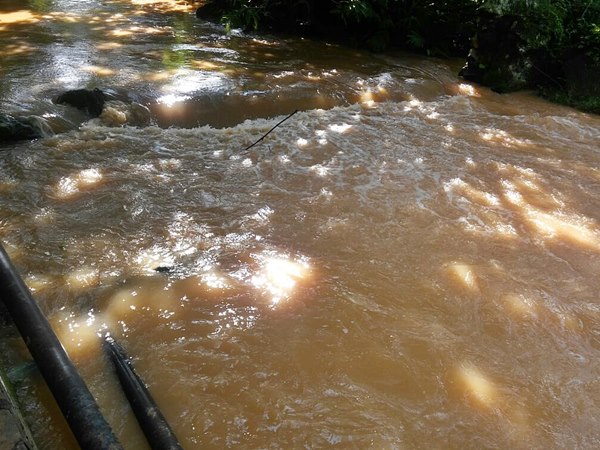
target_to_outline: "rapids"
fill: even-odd
[[[248,35],[197,20],[189,4],[164,0],[35,0],[0,4],[0,112],[41,118],[53,132],[41,140],[0,145],[0,237],[126,449],[148,448],[100,346],[99,337],[111,332],[126,348],[184,448],[428,448],[599,448],[600,444],[600,118],[545,102],[528,93],[500,95],[462,81],[455,76],[461,63],[400,54],[377,55],[306,39]],[[29,356],[17,332],[6,323],[0,329],[1,363],[11,374],[40,449],[78,448],[37,372],[22,374]],[[149,106],[153,120],[149,126],[131,126],[123,103],[109,104],[100,118],[90,120],[82,112],[51,102],[61,91],[83,87],[109,88],[128,100]],[[297,113],[249,151],[244,150],[295,109]]]

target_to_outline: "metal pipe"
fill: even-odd
[[[153,450],[183,450],[172,430],[156,404],[141,378],[135,372],[125,351],[113,338],[109,337],[104,342],[104,346],[114,365],[121,385],[144,434]]]
[[[10,260],[1,243],[0,246],[0,296],[20,333],[81,448],[85,450],[122,450],[121,446],[108,423],[102,415],[96,402],[41,310]]]

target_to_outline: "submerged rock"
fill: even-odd
[[[78,89],[65,92],[58,97],[55,102],[58,104],[66,104],[87,112],[93,117],[97,117],[101,114],[108,96],[101,90],[96,88],[92,90],[86,89]]]
[[[33,116],[27,117],[15,117],[8,115],[0,114],[0,142],[9,142],[14,141],[35,139],[43,137],[49,134],[49,126],[41,118]]]
[[[119,100],[112,100],[107,102],[104,109],[99,117],[101,123],[107,126],[113,127],[125,125],[143,127],[151,125],[151,111],[145,106],[136,102],[127,103]]]
[[[110,89],[100,89],[96,88],[92,90],[86,89],[80,89],[68,91],[60,95],[55,101],[55,103],[62,104],[66,104],[87,112],[94,118],[98,118],[102,124],[109,126],[121,126],[125,125],[136,126],[147,126],[151,124],[151,114],[149,109],[145,106],[135,101],[135,97],[125,92],[120,92]]]

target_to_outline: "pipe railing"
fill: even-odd
[[[124,350],[113,338],[109,337],[104,342],[104,346],[114,366],[121,385],[139,424],[150,445],[153,450],[183,450],[176,437],[142,380],[137,374],[131,364],[130,359]]]
[[[120,450],[122,447],[101,412],[95,400],[36,302],[14,266],[2,245],[0,243],[0,297],[22,337],[81,448],[85,450]]]

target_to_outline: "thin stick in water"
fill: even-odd
[[[273,131],[279,126],[289,119],[294,115],[300,111],[296,110],[290,114],[274,126],[265,134],[258,140],[249,146],[244,149],[243,152],[247,151],[255,146],[263,140]]]

